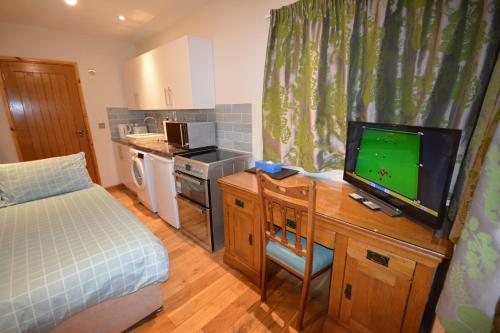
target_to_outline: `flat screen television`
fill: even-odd
[[[361,122],[350,121],[348,125],[344,174],[343,178],[353,185],[393,206],[410,217],[435,229],[441,228],[446,210],[446,202],[455,162],[461,134],[461,130]]]

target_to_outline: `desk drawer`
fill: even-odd
[[[228,193],[223,194],[227,197],[226,202],[233,207],[243,211],[250,214],[255,214],[256,212],[256,208],[255,210],[257,203],[253,200],[247,198],[247,197],[236,194]],[[255,217],[258,218],[258,216]]]
[[[347,252],[350,257],[354,258],[360,262],[369,265],[376,265],[375,267],[388,269],[390,271],[399,273],[411,280],[414,272],[416,263],[413,261],[383,250],[370,246],[351,238],[348,243],[348,248]]]

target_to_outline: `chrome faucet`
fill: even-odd
[[[149,117],[145,117],[143,122],[146,126],[146,122],[149,120],[154,120],[155,124],[155,129],[157,134],[158,132],[159,134],[158,123],[157,119],[151,116],[147,116]]]

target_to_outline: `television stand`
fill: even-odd
[[[357,194],[362,198],[355,200],[363,204],[364,201],[370,201],[376,204],[380,207],[381,208],[379,209],[387,215],[393,217],[402,215],[402,211],[399,209],[374,196],[360,189],[356,189],[353,193]]]

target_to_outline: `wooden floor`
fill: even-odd
[[[291,326],[295,322],[300,294],[300,281],[286,272],[275,269],[276,273],[269,281],[268,303],[261,303],[259,290],[242,275],[223,263],[223,249],[213,254],[209,253],[178,231],[168,225],[137,202],[136,196],[123,187],[109,189],[110,193],[132,212],[166,245],[170,262],[169,278],[162,285],[164,309],[153,318],[145,321],[135,327],[132,332],[275,332],[296,332]],[[312,281],[310,297],[305,316],[303,332],[321,332],[327,309],[330,271]]]

